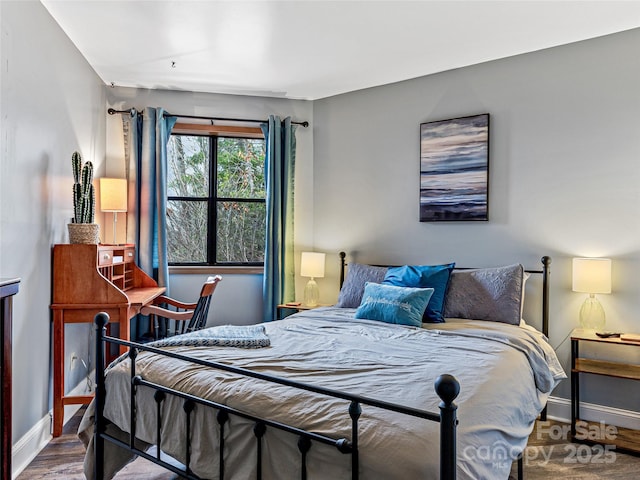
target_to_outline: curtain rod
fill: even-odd
[[[232,118],[216,117],[212,117],[189,115],[176,115],[166,112],[162,116],[174,116],[180,118],[186,118],[206,120],[216,121],[214,120],[223,121],[239,122],[256,123],[264,123],[268,120],[242,119]],[[127,113],[132,116],[136,114],[137,110],[134,108],[127,110],[116,110],[112,108],[109,108],[107,113],[111,115],[119,113]],[[300,125],[306,129],[309,125],[309,121],[298,122],[292,121],[292,124]]]

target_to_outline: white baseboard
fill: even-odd
[[[613,425],[625,428],[640,430],[640,412],[609,407],[592,403],[580,402],[580,418],[583,420],[599,422],[601,421],[608,425]],[[569,423],[571,418],[571,403],[569,399],[550,396],[548,402],[548,407],[547,412],[548,418],[564,422]]]
[[[51,418],[49,413],[39,421],[22,437],[12,446],[12,478],[15,479],[31,462],[43,448],[47,445],[51,438]]]
[[[52,439],[52,411],[50,411],[41,419],[23,436],[12,446],[12,479],[15,480],[18,476],[33,460]],[[63,424],[67,423],[81,407],[81,405],[66,405],[64,408],[64,419]],[[86,382],[82,381],[79,385],[66,395],[86,395],[90,393],[86,388]]]

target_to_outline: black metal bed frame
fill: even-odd
[[[301,480],[307,480],[306,458],[313,441],[333,446],[341,453],[351,455],[351,479],[357,480],[359,475],[358,421],[364,405],[380,408],[423,419],[440,423],[440,480],[456,480],[456,451],[457,405],[453,402],[460,392],[459,382],[450,374],[440,375],[434,385],[436,392],[441,400],[438,414],[294,381],[216,362],[211,362],[189,357],[142,344],[122,340],[106,335],[106,326],[109,320],[108,313],[101,312],[95,316],[96,342],[96,373],[94,445],[95,465],[94,475],[96,480],[104,480],[104,452],[105,442],[110,442],[134,454],[142,457],[171,471],[180,477],[192,480],[201,480],[190,469],[191,437],[191,414],[198,405],[217,409],[217,421],[219,425],[219,480],[223,480],[225,473],[224,457],[225,441],[225,427],[230,415],[235,415],[255,422],[253,431],[257,444],[256,468],[258,480],[262,480],[262,440],[267,428],[275,428],[299,436],[297,445],[301,456]],[[136,374],[135,361],[139,351],[147,351],[204,366],[345,400],[349,405],[346,412],[352,420],[351,439],[343,438],[336,439],[282,423],[258,417],[214,401],[201,398],[148,381]],[[129,348],[131,384],[130,395],[131,404],[129,442],[124,442],[106,433],[108,421],[103,414],[106,394],[105,385],[105,354],[108,344],[124,345]],[[168,395],[173,395],[182,399],[186,425],[185,434],[185,463],[184,470],[161,459],[161,405]],[[137,446],[135,441],[137,404],[137,389],[144,386],[155,390],[154,399],[156,403],[156,456],[151,455]],[[542,270],[525,270],[530,273],[542,274],[543,279],[542,300],[542,331],[548,336],[549,306],[549,290],[548,281],[551,258],[545,255],[541,260],[543,266]],[[341,252],[340,286],[344,280],[346,263],[345,252]],[[518,478],[523,479],[523,464],[521,455],[518,461]],[[546,419],[546,406],[541,415],[542,420]]]
[[[191,414],[198,405],[219,410],[216,417],[220,428],[219,439],[219,480],[223,480],[225,475],[224,454],[225,443],[224,426],[232,414],[255,422],[253,430],[257,444],[256,470],[258,480],[262,479],[262,438],[268,428],[275,428],[298,436],[298,446],[301,456],[301,480],[307,480],[306,458],[313,441],[333,446],[341,453],[351,455],[351,479],[358,480],[359,473],[358,420],[362,411],[362,405],[380,408],[431,421],[440,423],[440,479],[445,480],[456,480],[456,444],[457,406],[454,401],[459,392],[459,383],[453,376],[446,374],[439,376],[435,383],[435,389],[441,400],[438,414],[298,382],[220,363],[201,360],[133,342],[126,341],[106,335],[106,326],[109,320],[108,313],[101,312],[95,316],[96,348],[95,428],[94,432],[95,466],[94,474],[96,480],[104,480],[104,454],[105,442],[110,442],[169,470],[181,477],[191,480],[200,480],[190,469],[191,435]],[[147,351],[196,364],[345,400],[349,405],[345,412],[351,419],[351,439],[342,438],[336,439],[282,423],[258,417],[214,401],[201,398],[148,381],[136,374],[135,361],[139,351]],[[106,393],[105,386],[105,347],[107,343],[128,346],[129,350],[131,385],[130,394],[131,404],[129,442],[124,442],[106,433],[107,421],[103,413]],[[183,399],[186,426],[185,433],[185,464],[183,470],[161,459],[161,405],[169,394]],[[136,446],[137,389],[142,386],[155,389],[154,398],[156,405],[156,457]]]

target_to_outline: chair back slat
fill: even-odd
[[[186,329],[187,332],[189,332],[201,329],[205,327],[207,322],[210,303],[211,303],[212,296],[219,282],[223,278],[219,275],[208,277],[201,290],[201,294],[193,314]]]
[[[209,308],[213,294],[217,285],[223,278],[219,275],[209,276],[202,286],[199,299],[192,311],[188,309],[191,305],[168,298],[166,302],[162,302],[165,306],[161,308],[157,306],[148,308],[149,312],[144,314],[150,315],[150,321],[152,321],[152,329],[155,339],[160,338],[160,317],[164,322],[164,336],[170,336],[170,323],[174,324],[173,333],[175,335],[190,332],[204,328],[207,323]],[[173,306],[176,310],[170,310]]]

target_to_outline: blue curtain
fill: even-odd
[[[263,294],[264,304],[263,310],[264,322],[276,319],[276,305],[282,302],[293,301],[295,297],[295,271],[293,251],[293,205],[295,150],[295,126],[292,126],[290,116],[281,121],[278,116],[270,116],[267,124],[260,124],[266,140],[265,174],[266,190],[266,234],[264,266]]]
[[[166,231],[167,144],[171,130],[177,119],[176,117],[163,117],[163,108],[153,108],[147,107],[141,115],[136,112],[133,116],[123,116],[125,139],[125,158],[127,169],[128,186],[127,241],[136,245],[137,265],[156,280],[160,286],[168,287],[168,269]],[[139,333],[146,331],[149,322],[144,319],[139,319],[131,338],[139,338]]]

